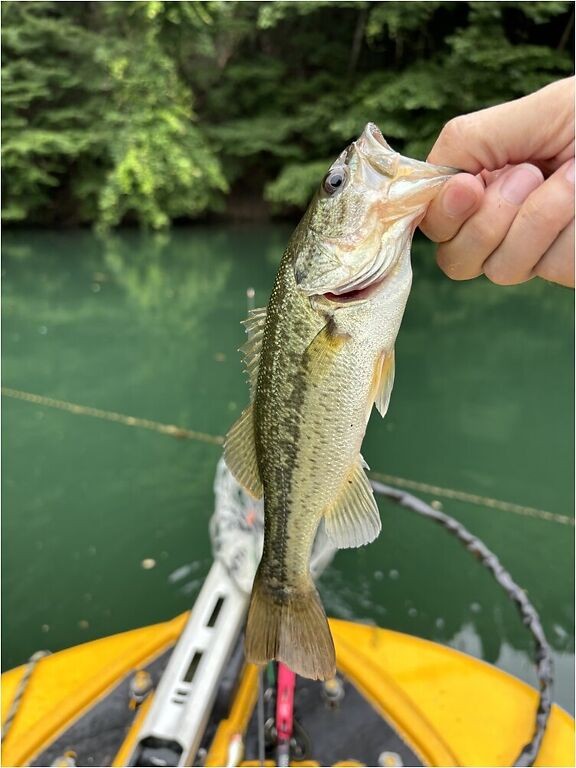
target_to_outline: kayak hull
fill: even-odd
[[[434,766],[511,766],[524,744],[531,739],[538,694],[530,686],[488,664],[454,650],[426,640],[372,626],[331,619],[330,623],[336,649],[338,672],[354,692],[390,727],[406,749],[419,757],[419,764]],[[86,731],[98,723],[103,730],[95,740],[100,751],[93,765],[127,765],[139,727],[152,701],[153,693],[134,711],[128,707],[130,681],[137,670],[148,669],[155,684],[188,619],[187,613],[166,622],[104,638],[67,649],[41,659],[35,667],[3,744],[2,766],[47,765],[46,759],[70,750],[76,751],[78,765],[85,765]],[[246,734],[246,764],[257,764],[249,753],[249,730],[257,695],[257,669],[248,664],[242,670],[226,715],[214,724],[204,763],[209,766],[227,765],[231,738],[238,733]],[[554,705],[536,766],[574,766],[574,720],[560,708]],[[6,719],[26,667],[22,666],[2,674],[2,723]],[[330,755],[338,748],[338,735],[345,739],[344,728],[331,728]],[[349,754],[343,741],[340,760],[357,760],[362,765],[362,755]],[[74,734],[85,747],[75,750]],[[307,765],[320,764],[316,753]],[[320,733],[313,743],[320,749]]]

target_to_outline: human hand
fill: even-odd
[[[441,132],[428,158],[429,162],[461,168],[469,173],[459,174],[450,179],[430,206],[420,226],[425,235],[439,244],[437,258],[440,268],[454,280],[467,280],[484,273],[492,282],[502,285],[521,283],[535,276],[574,287],[574,77],[556,82],[523,98],[451,120]]]

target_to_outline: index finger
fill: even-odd
[[[574,96],[574,77],[555,82],[536,92],[516,100],[455,118],[447,123],[441,132],[428,157],[428,161],[435,164],[452,166],[475,174],[484,169],[495,170],[509,163],[516,164],[529,160],[561,165],[568,157],[567,153],[573,152],[574,132],[574,117],[572,108]]]

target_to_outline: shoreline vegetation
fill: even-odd
[[[155,230],[193,221],[260,221],[272,218],[293,218],[301,212],[329,163],[369,120],[376,122],[396,150],[424,159],[442,125],[453,116],[521,96],[573,71],[574,4],[567,2],[413,2],[304,2],[8,2],[2,3],[2,38],[3,224],[51,227],[94,226],[103,232],[121,225],[136,225]]]

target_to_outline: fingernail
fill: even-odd
[[[460,217],[464,215],[473,208],[477,200],[477,196],[476,192],[468,187],[455,184],[446,189],[443,197],[442,204],[444,211],[448,216],[455,217]]]
[[[573,159],[569,164],[565,171],[565,175],[567,180],[573,184],[574,184],[575,180],[575,160]]]
[[[500,194],[503,200],[513,205],[519,206],[524,202],[531,192],[535,190],[543,181],[543,177],[541,173],[535,166],[527,165],[521,165],[509,172],[506,176],[503,182],[500,190]]]

